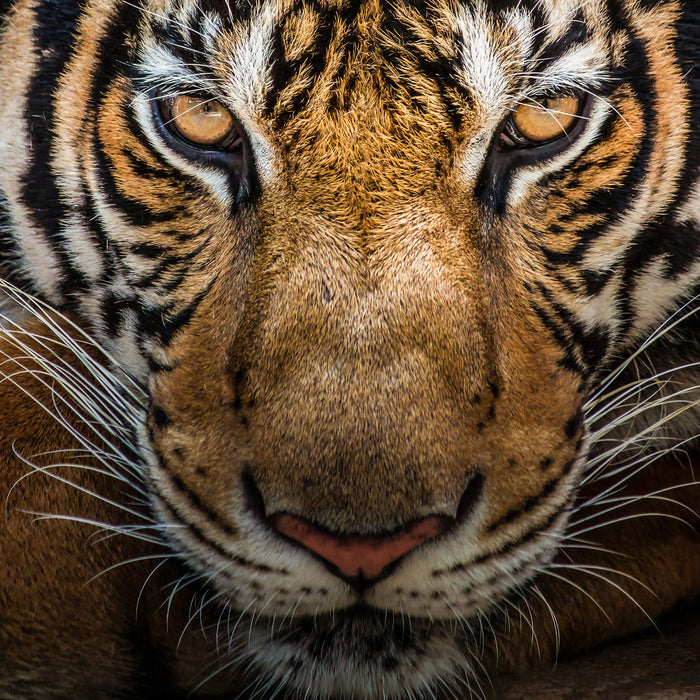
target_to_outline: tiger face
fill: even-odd
[[[0,178],[11,215],[23,233],[12,233],[12,269],[49,303],[82,315],[119,365],[144,384],[148,400],[133,437],[155,518],[169,546],[210,589],[212,605],[229,613],[224,645],[275,684],[321,697],[400,697],[440,683],[458,686],[479,671],[473,631],[491,612],[529,584],[557,555],[590,453],[586,405],[612,365],[698,290],[700,262],[687,263],[678,249],[680,233],[698,222],[697,196],[688,190],[690,90],[672,51],[682,10],[674,3],[546,1],[542,2],[345,2],[96,0],[51,19],[52,5],[20,1],[0,59],[15,94],[5,96],[2,118],[11,145]],[[33,26],[64,28],[34,35],[40,46],[18,66],[8,58],[21,51]],[[28,117],[17,108],[23,93],[30,94]]]

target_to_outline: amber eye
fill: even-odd
[[[179,96],[161,100],[161,110],[165,124],[170,131],[193,145],[209,149],[228,150],[239,143],[241,139],[235,120],[229,111],[219,101],[209,98],[190,96]]]
[[[569,95],[556,96],[544,98],[530,104],[521,104],[512,115],[511,121],[515,137],[519,136],[534,145],[543,144],[566,135],[579,117],[581,102],[580,97]]]

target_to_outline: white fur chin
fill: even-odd
[[[249,631],[245,630],[245,655],[253,665],[261,668],[264,680],[253,683],[250,689],[254,697],[270,697],[282,688],[299,697],[313,697],[326,700],[362,700],[372,698],[391,700],[402,698],[435,698],[438,687],[447,690],[449,697],[482,697],[483,691],[478,680],[478,672],[469,661],[470,652],[460,648],[452,628],[448,629],[436,624],[425,628],[425,621],[404,620],[406,634],[414,627],[422,627],[415,644],[399,647],[386,635],[379,644],[379,632],[368,631],[364,639],[355,622],[328,629],[319,624],[319,632],[315,639],[311,636],[300,643],[286,642],[284,633],[272,642],[269,627],[261,622]]]

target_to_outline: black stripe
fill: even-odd
[[[101,310],[100,317],[109,336],[115,338],[120,332],[124,322],[128,316],[128,312],[138,307],[138,303],[132,293],[128,298],[125,294],[114,291],[108,291],[101,300]]]
[[[105,197],[110,205],[131,225],[137,227],[148,227],[153,225],[171,222],[179,216],[189,213],[183,204],[172,204],[164,211],[155,210],[147,206],[142,200],[124,193],[115,176],[113,165],[96,133],[93,138],[93,151],[97,166],[97,172],[100,182],[101,192]],[[201,183],[183,174],[181,178],[181,183],[174,184],[188,186],[192,188],[194,196],[201,196]]]
[[[606,232],[610,224],[622,218],[628,209],[629,203],[635,196],[637,186],[645,176],[647,162],[638,151],[630,169],[622,181],[612,184],[608,182],[592,191],[584,201],[578,203],[578,207],[567,206],[568,211],[559,217],[556,225],[563,231],[563,224],[574,224],[565,230],[575,234],[580,240],[565,253],[547,250],[547,257],[551,263],[578,262],[588,249],[589,243]],[[576,178],[589,175],[591,167],[602,170],[610,163],[609,156],[601,160],[588,161],[584,154],[567,167],[566,171],[546,174],[540,181],[542,185],[551,187],[550,199],[560,199],[571,205],[572,201],[571,192],[576,186]],[[596,136],[587,147],[588,151],[612,138],[613,131],[621,125],[621,117],[612,109],[604,119]],[[575,225],[583,216],[594,215],[597,222],[577,231]],[[567,182],[561,183],[562,177]]]
[[[407,63],[412,64],[415,75],[431,79],[441,98],[446,114],[450,120],[455,131],[459,131],[462,127],[464,105],[472,100],[472,95],[458,79],[461,62],[458,56],[447,56],[443,54],[438,42],[438,35],[444,34],[445,29],[431,21],[434,16],[434,10],[424,9],[424,27],[431,30],[436,39],[431,43],[427,43],[425,36],[418,34],[414,27],[407,23],[398,15],[395,6],[388,4],[382,27],[383,32],[401,47],[380,45],[379,49],[383,59],[387,64],[396,66],[400,75],[407,72],[401,67]],[[462,37],[453,31],[447,42],[456,48],[462,44]],[[401,93],[411,86],[410,75],[401,85],[394,83],[394,88]],[[381,71],[381,77],[389,83],[388,71]],[[417,87],[411,85],[413,91],[420,91]],[[445,40],[441,36],[440,43]]]
[[[164,507],[175,522],[183,524],[191,535],[200,542],[215,551],[227,560],[243,567],[263,573],[274,573],[282,575],[288,575],[289,571],[285,569],[274,569],[264,564],[253,562],[246,558],[228,551],[215,541],[211,540],[199,527],[181,517],[174,505],[167,500],[164,496],[160,495],[158,501],[160,505]],[[221,522],[216,514],[205,506],[199,497],[190,490],[180,478],[169,473],[161,466],[160,476],[167,479],[179,494],[190,501],[190,505],[196,509],[198,513],[204,516],[213,526],[224,531],[226,535],[233,536],[237,534],[230,525]]]
[[[12,7],[15,3],[15,0],[0,0],[0,22],[4,22],[6,20],[6,16],[9,12]]]
[[[38,68],[28,88],[26,118],[29,140],[33,146],[26,174],[22,180],[22,202],[30,210],[33,223],[44,232],[46,242],[58,259],[62,272],[59,287],[64,296],[74,290],[86,290],[87,281],[78,268],[73,265],[69,254],[61,244],[60,231],[66,209],[61,200],[50,163],[55,137],[54,133],[56,113],[53,96],[65,66],[74,48],[76,27],[84,8],[85,0],[62,2],[47,0],[39,4],[35,10],[36,22],[33,33],[35,52],[38,62]]]
[[[125,40],[130,36],[136,38],[142,18],[140,9],[129,4],[123,4],[115,15],[99,46],[98,53],[99,57],[86,107],[87,114],[93,115],[92,128],[92,148],[98,167],[98,174],[103,192],[112,206],[133,226],[146,226],[169,221],[185,211],[182,206],[173,206],[164,212],[157,212],[150,209],[140,200],[132,198],[123,193],[116,180],[112,165],[97,134],[97,124],[95,116],[101,113],[103,103],[116,79],[121,78],[132,79],[126,66],[132,65],[135,61],[135,56],[131,55],[129,46],[132,42]],[[125,105],[124,112],[127,123],[131,128],[131,135],[150,150],[129,112]],[[186,185],[196,189],[200,184],[182,174],[178,180],[187,179]]]
[[[607,0],[606,7],[608,16],[610,23],[610,34],[628,30],[629,24],[628,6],[623,2],[619,0]]]
[[[282,37],[287,29],[288,18],[277,26],[273,41],[274,57],[271,61],[272,89],[267,96],[266,107],[270,115],[278,103],[277,100],[284,89],[299,80],[301,75],[311,76],[311,81],[304,89],[297,91],[291,102],[282,110],[277,110],[275,117],[275,127],[280,129],[302,110],[307,103],[317,78],[324,73],[327,61],[327,49],[333,38],[334,27],[327,12],[317,12],[318,19],[313,44],[302,56],[289,61],[284,54]]]
[[[168,474],[169,481],[175,488],[181,496],[184,496],[196,510],[218,529],[223,531],[228,537],[234,537],[239,534],[230,524],[222,520],[217,513],[203,502],[197,493],[192,491],[178,475]]]
[[[149,306],[142,300],[136,301],[137,305],[134,310],[138,318],[140,336],[146,335],[157,338],[163,346],[169,346],[177,332],[189,323],[201,302],[208,294],[216,280],[216,276],[207,286],[182,308],[176,311],[171,303],[161,307]]]
[[[634,245],[628,250],[624,260],[626,271],[625,278],[626,288],[633,286],[637,278],[643,276],[646,266],[659,256],[663,256],[664,267],[661,273],[668,279],[672,279],[688,271],[700,258],[700,234],[694,223],[678,224],[672,220],[672,214],[668,214],[662,222],[650,224],[639,232],[635,238]]]
[[[658,94],[656,83],[649,64],[645,46],[640,38],[633,42],[630,48],[627,79],[633,87],[643,109],[643,120],[647,127],[635,160],[634,175],[641,182],[648,174],[649,164],[658,136],[658,115],[656,105]],[[652,222],[637,233],[634,243],[626,253],[623,263],[622,281],[619,302],[619,317],[623,320],[618,332],[623,338],[632,326],[636,317],[636,310],[632,305],[632,295],[640,278],[651,260],[665,251],[666,242],[663,237],[653,235],[660,222]],[[631,180],[631,174],[625,180]]]
[[[623,219],[639,194],[639,189],[648,174],[650,156],[653,151],[656,134],[654,127],[657,121],[655,102],[656,93],[654,83],[650,75],[646,49],[641,40],[631,39],[623,65],[617,72],[620,80],[631,86],[643,110],[643,121],[647,126],[630,166],[624,177],[613,187],[598,188],[579,206],[560,218],[558,225],[571,221],[575,223],[580,216],[595,215],[597,222],[575,233],[580,240],[565,253],[542,248],[548,262],[552,267],[578,262],[588,249],[591,241],[606,233],[610,226]],[[629,252],[624,265],[626,282],[621,299],[621,315],[628,324],[633,322],[634,316],[629,307],[629,294],[637,276],[651,256],[651,251],[641,242],[648,238],[640,233],[637,239],[645,250],[644,254],[634,256],[633,252],[636,246]],[[580,273],[589,296],[599,292],[616,271],[607,270],[601,273],[589,272]],[[612,129],[619,124],[619,117],[611,112],[595,143],[604,142],[610,137]],[[596,355],[608,341],[601,329],[596,342],[598,346],[588,359],[592,362],[597,362]],[[584,159],[580,159],[570,166],[570,172],[575,174],[591,166]],[[659,235],[656,239],[659,244],[664,240]],[[593,166],[602,167],[597,160]],[[554,180],[555,174],[548,179]]]
[[[563,354],[562,358],[558,361],[558,365],[564,369],[575,373],[582,376],[586,375],[586,369],[573,351],[573,341],[567,334],[565,330],[552,314],[548,313],[540,304],[533,303],[532,308],[540,320],[543,325],[549,332],[557,344],[561,349]]]
[[[531,541],[534,537],[547,532],[556,519],[567,509],[574,496],[570,496],[565,505],[548,516],[544,522],[537,524],[520,538],[507,543],[495,552],[487,552],[473,560],[454,565],[446,569],[439,569],[431,572],[431,576],[435,578],[450,573],[454,573],[470,569],[477,565],[482,564],[488,561],[492,562],[498,558],[502,558]],[[566,468],[570,469],[570,463],[567,463]],[[530,564],[532,563],[529,559],[525,564]],[[469,588],[464,591],[468,592]]]
[[[550,61],[560,57],[568,50],[574,46],[585,43],[590,37],[590,32],[588,26],[585,22],[582,12],[579,12],[572,17],[570,25],[566,32],[551,43],[544,45],[540,51],[535,54],[535,58],[540,61]]]
[[[169,248],[152,242],[140,242],[132,244],[129,248],[129,252],[140,257],[152,260],[156,259],[166,254],[169,250]]]
[[[618,70],[617,75],[621,82],[630,86],[643,111],[642,121],[646,126],[630,167],[624,178],[612,187],[597,190],[573,216],[584,215],[601,215],[612,214],[610,218],[585,230],[585,235],[588,240],[596,237],[610,225],[619,221],[625,217],[632,203],[639,193],[639,187],[647,177],[650,158],[654,150],[655,128],[657,121],[657,114],[655,106],[656,92],[655,82],[649,72],[649,65],[645,47],[641,40],[633,38],[628,45],[623,67]],[[611,114],[597,141],[604,142],[609,138],[614,127],[619,126],[620,118]]]
[[[579,269],[579,274],[584,284],[585,292],[589,297],[599,294],[608,283],[616,272],[619,266],[615,265],[601,272],[584,269]]]
[[[340,83],[343,73],[349,62],[348,58],[353,52],[359,40],[357,33],[356,18],[362,0],[352,0],[339,7],[329,8],[322,3],[312,0],[292,10],[277,26],[272,41],[272,55],[270,61],[270,71],[272,84],[266,96],[265,113],[269,116],[275,115],[275,126],[279,130],[289,123],[307,104],[315,83],[314,78],[322,75],[328,71],[328,46],[333,44],[339,47],[341,55],[334,73],[326,76],[329,81]],[[282,38],[291,20],[300,9],[314,13],[317,18],[316,31],[312,45],[302,56],[289,60],[285,54]],[[282,109],[277,109],[279,97],[285,89],[294,83],[302,73],[310,74],[312,78],[311,85],[298,92],[294,97],[291,104]],[[330,99],[333,106],[344,101],[336,92]]]
[[[559,320],[558,326],[562,325],[566,327],[571,341],[575,344],[585,365],[586,375],[603,361],[607,353],[610,341],[609,334],[604,327],[597,326],[587,329],[579,322],[571,311],[557,300],[553,292],[542,283],[537,283],[537,287],[541,295],[549,304]],[[570,353],[570,344],[567,340],[567,346],[562,349]]]
[[[559,483],[564,473],[558,477],[547,482],[539,493],[524,500],[517,506],[511,509],[502,517],[488,526],[488,531],[492,532],[498,529],[504,525],[508,524],[521,517],[541,505],[543,501],[549,497]]]
[[[679,177],[679,185],[676,199],[672,206],[673,210],[686,200],[700,177],[700,8],[697,3],[686,2],[677,26],[677,33],[675,48],[682,74],[685,78],[689,93],[689,105],[690,113],[688,117],[689,132],[685,148],[685,166]]]
[[[145,178],[162,180],[170,178],[179,181],[182,177],[182,173],[171,165],[157,150],[153,148],[137,120],[133,109],[124,108],[123,115],[133,140],[148,154],[149,162],[136,155],[134,148],[125,143],[121,154],[128,159],[135,173]],[[135,71],[129,71],[132,84],[138,85],[142,77]]]
[[[157,248],[163,252],[154,269],[137,280],[134,286],[138,288],[150,288],[157,287],[165,292],[172,291],[178,287],[186,275],[194,271],[191,265],[186,265],[203,253],[210,242],[205,231],[199,231],[204,237],[203,243],[188,253],[184,254],[171,253],[168,249]],[[172,274],[176,277],[159,286],[159,282],[165,274]],[[200,266],[204,270],[207,266],[207,262],[203,261]]]

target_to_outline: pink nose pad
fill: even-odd
[[[407,553],[427,541],[437,536],[446,528],[448,519],[435,516],[426,517],[394,532],[381,535],[361,535],[357,534],[341,535],[324,531],[306,520],[289,514],[282,514],[273,519],[273,525],[279,533],[297,542],[331,565],[341,577],[348,579],[358,579],[368,582],[380,578],[385,569]]]

